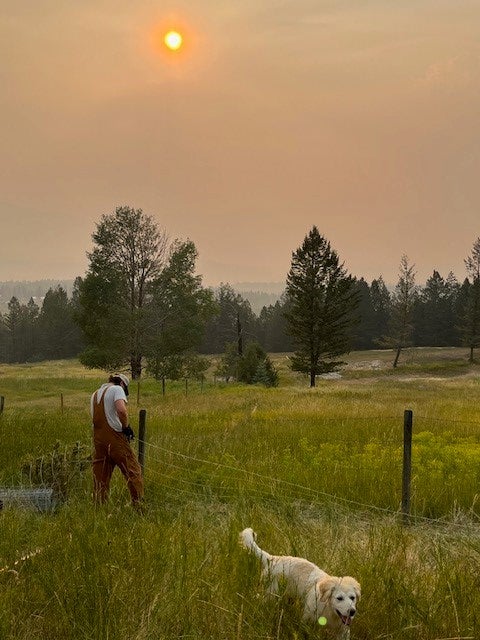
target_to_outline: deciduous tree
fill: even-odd
[[[176,240],[172,245],[166,266],[151,285],[151,298],[145,314],[145,325],[147,332],[145,355],[149,363],[149,369],[155,368],[155,362],[171,361],[172,357],[182,356],[198,349],[203,337],[206,323],[216,311],[216,307],[211,290],[203,288],[201,276],[195,274],[197,251],[193,242],[189,240],[184,242]]]
[[[89,254],[89,269],[79,288],[79,321],[85,335],[87,346],[81,357],[82,362],[88,366],[110,369],[128,366],[134,379],[140,377],[147,333],[145,308],[147,304],[150,286],[161,273],[165,265],[168,240],[166,232],[158,227],[153,218],[140,210],[121,205],[113,214],[103,216],[92,236],[94,247]]]

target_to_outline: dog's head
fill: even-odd
[[[330,624],[334,624],[338,622],[343,625],[349,626],[356,613],[357,604],[360,598],[361,592],[360,584],[353,578],[349,576],[340,577],[328,576],[316,584],[318,599],[325,605],[325,614],[329,608],[332,619],[327,615]]]

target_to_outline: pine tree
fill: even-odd
[[[449,273],[449,279],[445,280],[435,269],[432,276],[427,279],[425,286],[420,290],[415,303],[414,314],[414,338],[416,346],[450,346],[454,344],[454,321],[453,317],[454,299],[456,288],[452,279],[453,275]]]
[[[80,331],[73,318],[73,309],[64,287],[58,286],[54,289],[50,288],[45,295],[38,320],[39,340],[39,351],[43,359],[56,359],[77,356],[81,348]]]
[[[478,347],[480,343],[480,237],[473,243],[472,252],[464,261],[468,277],[468,287],[466,287],[466,297],[464,310],[460,328],[463,344],[469,347],[469,360],[472,364],[474,360],[474,349]]]
[[[392,307],[389,325],[389,332],[382,340],[383,346],[387,346],[394,349],[395,353],[393,364],[393,368],[397,367],[399,359],[402,349],[412,344],[413,326],[413,311],[417,293],[417,288],[415,284],[415,274],[414,265],[410,265],[407,255],[403,255],[400,262],[399,277],[392,299]]]
[[[4,325],[7,331],[6,338],[6,353],[8,362],[16,362],[23,363],[36,358],[36,345],[37,325],[39,309],[32,297],[27,304],[21,304],[15,296],[8,302],[8,312],[4,318]]]
[[[386,333],[391,313],[391,307],[392,305],[391,296],[381,275],[378,278],[373,280],[370,287],[370,295],[373,312],[373,343],[378,345],[381,340],[381,337]]]
[[[375,333],[375,314],[370,293],[370,288],[367,282],[362,278],[358,279],[354,278],[354,288],[359,300],[358,307],[359,322],[354,328],[352,336],[352,347],[356,350],[364,350],[373,348],[373,340],[377,337]]]
[[[288,305],[284,294],[274,305],[265,306],[261,309],[258,321],[258,328],[259,341],[267,352],[289,352],[293,350],[292,339],[287,333],[286,326],[286,313]]]
[[[214,295],[217,311],[206,324],[205,335],[201,349],[202,353],[218,354],[223,352],[229,343],[236,341],[238,355],[241,356],[247,343],[255,339],[256,319],[252,311],[249,301],[244,298],[229,285],[222,283],[216,291]]]
[[[303,243],[292,255],[291,267],[287,277],[286,293],[289,303],[287,315],[288,330],[294,341],[296,350],[292,358],[291,365],[293,370],[308,373],[310,378],[310,386],[314,388],[316,375],[336,370],[343,363],[334,359],[349,351],[351,328],[355,320],[354,314],[358,301],[354,294],[353,279],[347,274],[336,253],[314,225]]]

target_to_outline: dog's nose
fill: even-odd
[[[352,608],[349,613],[350,613],[350,617],[353,617],[355,615],[356,611],[356,610]]]

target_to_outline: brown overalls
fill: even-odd
[[[108,499],[108,495],[111,477],[115,466],[118,466],[125,478],[131,496],[132,504],[136,505],[143,498],[144,490],[141,468],[129,443],[123,434],[115,430],[108,424],[105,413],[104,404],[105,390],[99,403],[96,392],[93,399],[93,431],[94,455],[92,464],[94,480],[94,497],[96,502],[103,503]]]

